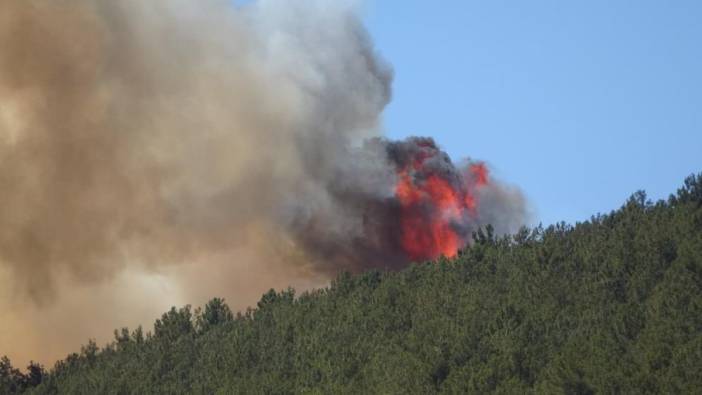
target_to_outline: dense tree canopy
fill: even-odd
[[[496,238],[489,229],[475,235],[473,245],[454,258],[418,264],[399,272],[368,272],[358,276],[342,274],[327,288],[296,295],[292,289],[264,294],[257,307],[234,317],[222,299],[214,299],[202,309],[173,308],[156,321],[153,331],[144,334],[142,329],[115,331],[115,341],[100,350],[93,341],[57,364],[48,374],[39,366],[25,374],[14,369],[6,358],[0,364],[0,393],[64,393],[369,393],[495,392],[506,393],[610,393],[617,392],[690,393],[702,390],[702,174],[688,178],[683,187],[666,201],[651,203],[643,192],[637,192],[618,210],[572,226],[561,223],[547,228],[525,229],[510,237]]]

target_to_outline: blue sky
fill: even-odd
[[[432,135],[456,160],[467,156],[488,161],[499,177],[522,188],[534,207],[536,222],[582,221],[599,212],[607,212],[620,206],[632,192],[643,188],[654,201],[675,191],[687,175],[702,170],[702,1],[447,1],[368,1],[363,15],[380,53],[395,67],[394,98],[384,114],[386,134],[394,139],[410,135]]]

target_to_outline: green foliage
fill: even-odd
[[[93,341],[61,362],[35,386],[3,359],[0,365],[0,392],[67,393],[449,393],[695,393],[702,389],[702,203],[702,175],[688,178],[683,188],[666,202],[650,203],[643,192],[636,192],[621,209],[572,226],[561,223],[547,228],[523,229],[512,237],[497,238],[490,228],[476,233],[472,247],[460,252],[458,258],[414,265],[397,273],[372,271],[356,276],[341,274],[329,287],[296,296],[292,289],[266,293],[256,307],[234,317],[222,299],[214,299],[193,315],[189,307],[172,309],[155,322],[153,334],[124,329],[115,332],[115,341],[99,350]]]
[[[7,394],[12,394],[19,393],[23,387],[24,379],[24,375],[17,369],[13,367],[9,359],[4,355],[0,360],[0,393]]]
[[[199,332],[205,332],[218,325],[224,324],[233,320],[233,315],[229,307],[222,298],[215,298],[206,304],[204,311],[200,309],[196,309],[196,327]]]
[[[44,369],[43,366],[32,361],[27,367],[27,372],[23,373],[13,367],[8,357],[4,356],[0,360],[0,394],[18,394],[41,384],[47,373]]]

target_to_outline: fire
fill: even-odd
[[[474,219],[477,215],[478,199],[475,192],[480,188],[488,185],[488,171],[483,163],[471,163],[461,171],[440,171],[442,166],[436,166],[434,162],[443,160],[444,167],[446,159],[438,156],[443,153],[433,144],[418,144],[409,161],[398,167],[395,195],[400,207],[400,244],[407,257],[413,261],[432,259],[442,256],[453,257],[468,242],[466,232],[461,230],[462,225]]]

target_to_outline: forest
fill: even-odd
[[[266,292],[254,308],[234,314],[222,298],[214,298],[202,308],[175,307],[158,318],[151,329],[116,329],[113,341],[103,346],[91,341],[50,368],[33,363],[25,371],[14,367],[8,358],[0,359],[0,394],[249,393],[571,393],[698,393],[702,388],[702,173],[688,177],[683,186],[666,200],[651,202],[642,191],[634,193],[620,209],[571,225],[564,223],[522,230],[516,234],[497,237],[489,226],[473,235],[473,243],[455,258],[419,263],[396,272],[370,271],[356,275],[341,273],[328,287],[298,294],[292,289]]]

